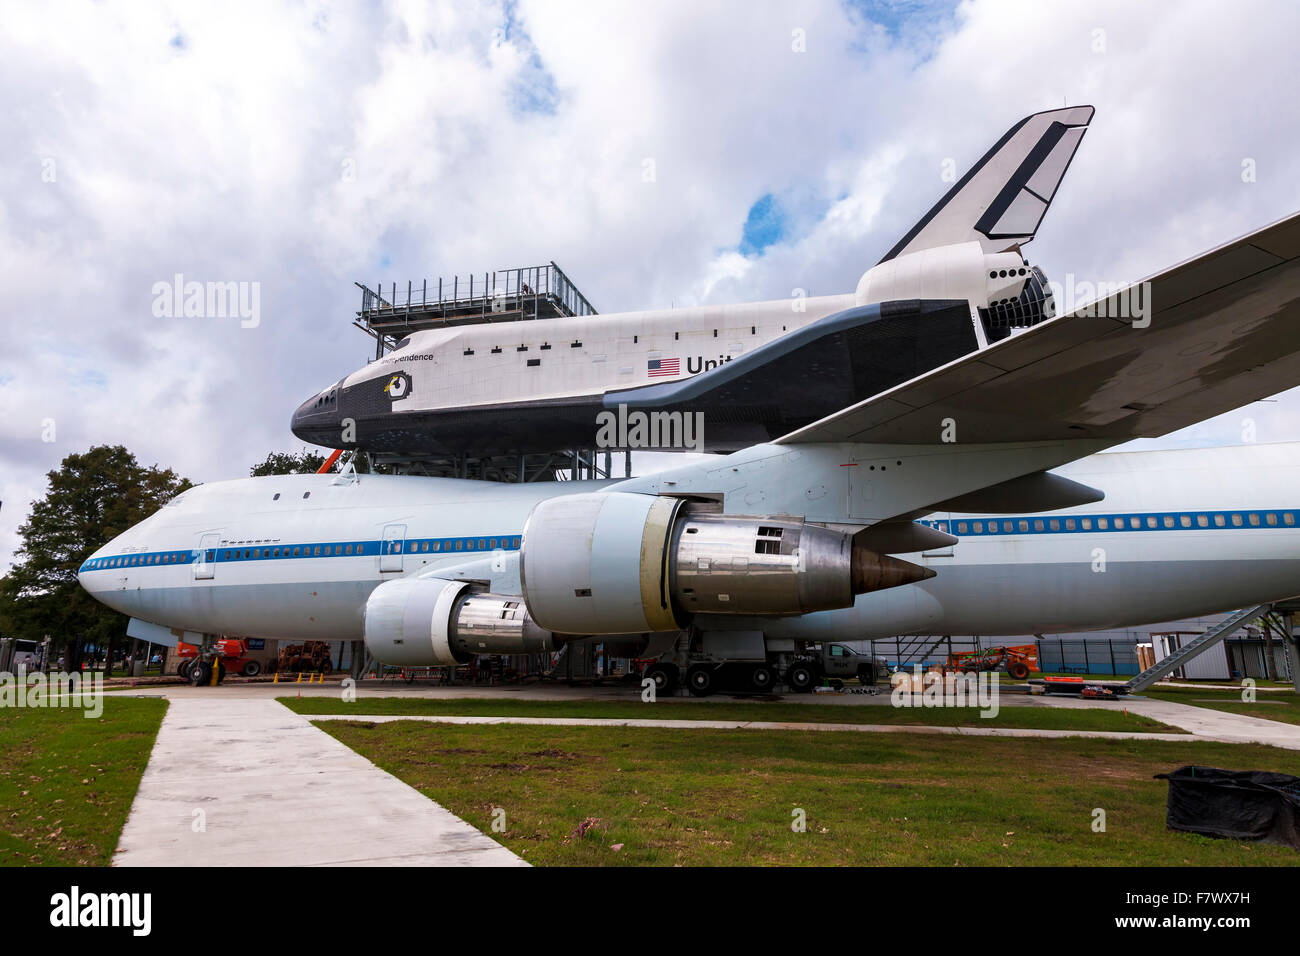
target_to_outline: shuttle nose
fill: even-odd
[[[291,421],[291,432],[305,442],[332,448],[342,447],[342,430],[339,403],[342,382],[339,382],[305,401],[294,412]]]

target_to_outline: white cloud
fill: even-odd
[[[962,171],[1011,123],[1035,109],[1091,101],[1099,113],[1030,257],[1049,270],[1120,280],[1142,275],[1295,209],[1300,137],[1286,94],[1300,85],[1291,43],[1300,15],[1288,5],[1197,2],[1168,6],[966,2],[927,30],[928,5],[889,14],[906,22],[873,27],[857,9],[813,0],[779,6],[669,1],[651,7],[538,0],[513,6],[454,4],[47,4],[10,8],[0,46],[0,134],[7,156],[0,168],[0,302],[5,344],[0,360],[0,568],[44,476],[66,453],[111,440],[200,481],[238,475],[270,450],[297,447],[286,425],[300,399],[361,363],[369,344],[348,322],[358,300],[353,281],[403,281],[557,260],[602,311],[852,290],[859,276],[944,192],[940,163],[951,156]],[[192,279],[261,283],[262,325],[245,331],[232,319],[155,319],[150,288],[179,272]],[[769,192],[792,204],[792,234],[757,258],[734,253],[750,205]],[[1260,441],[1296,436],[1300,398],[1258,408]],[[1197,429],[1195,441],[1238,440],[1240,414]],[[1241,183],[1241,159],[1256,160],[1257,182]],[[43,419],[56,419],[57,442],[40,442]],[[791,49],[795,29],[806,37],[806,53]],[[1096,29],[1105,30],[1105,53],[1093,52]]]

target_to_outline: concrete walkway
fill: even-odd
[[[270,699],[172,698],[112,862],[118,866],[325,865],[484,865],[495,866],[528,865],[518,856],[282,705]]]
[[[1129,711],[1190,731],[1198,739],[1237,744],[1248,743],[1264,744],[1287,749],[1300,750],[1300,725],[1165,700],[1146,698],[1126,700],[1125,705]]]
[[[667,729],[719,729],[825,731],[876,733],[940,734],[999,737],[1084,737],[1172,741],[1194,741],[1200,738],[1192,734],[985,727],[977,726],[934,726],[903,724],[867,724],[749,721],[700,719],[548,718],[516,716],[506,717],[438,715],[306,715],[311,721],[332,720],[347,720],[378,723],[407,720],[452,724],[508,724],[613,727],[641,727]]]

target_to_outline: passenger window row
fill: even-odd
[[[1209,512],[1133,515],[1111,515],[1023,519],[970,519],[954,521],[930,520],[924,523],[934,528],[961,536],[995,535],[1000,534],[1107,531],[1168,530],[1192,529],[1296,526],[1297,511],[1265,511],[1261,512]]]
[[[518,549],[522,543],[519,536],[485,538],[421,539],[365,543],[355,543],[248,548],[223,548],[206,550],[204,556],[206,561],[229,561],[316,557],[357,556],[382,553],[386,554],[490,551]],[[96,570],[121,567],[165,564],[188,563],[197,553],[180,551],[95,559],[86,563],[83,570]]]
[[[191,558],[191,552],[166,552],[162,553],[96,559],[86,563],[86,569],[91,570],[132,566],[185,563]]]

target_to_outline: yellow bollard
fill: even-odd
[[[301,684],[302,680],[302,674],[303,673],[299,672],[296,680],[295,683]]]
[[[279,683],[279,674],[277,669],[273,677],[273,683]]]

